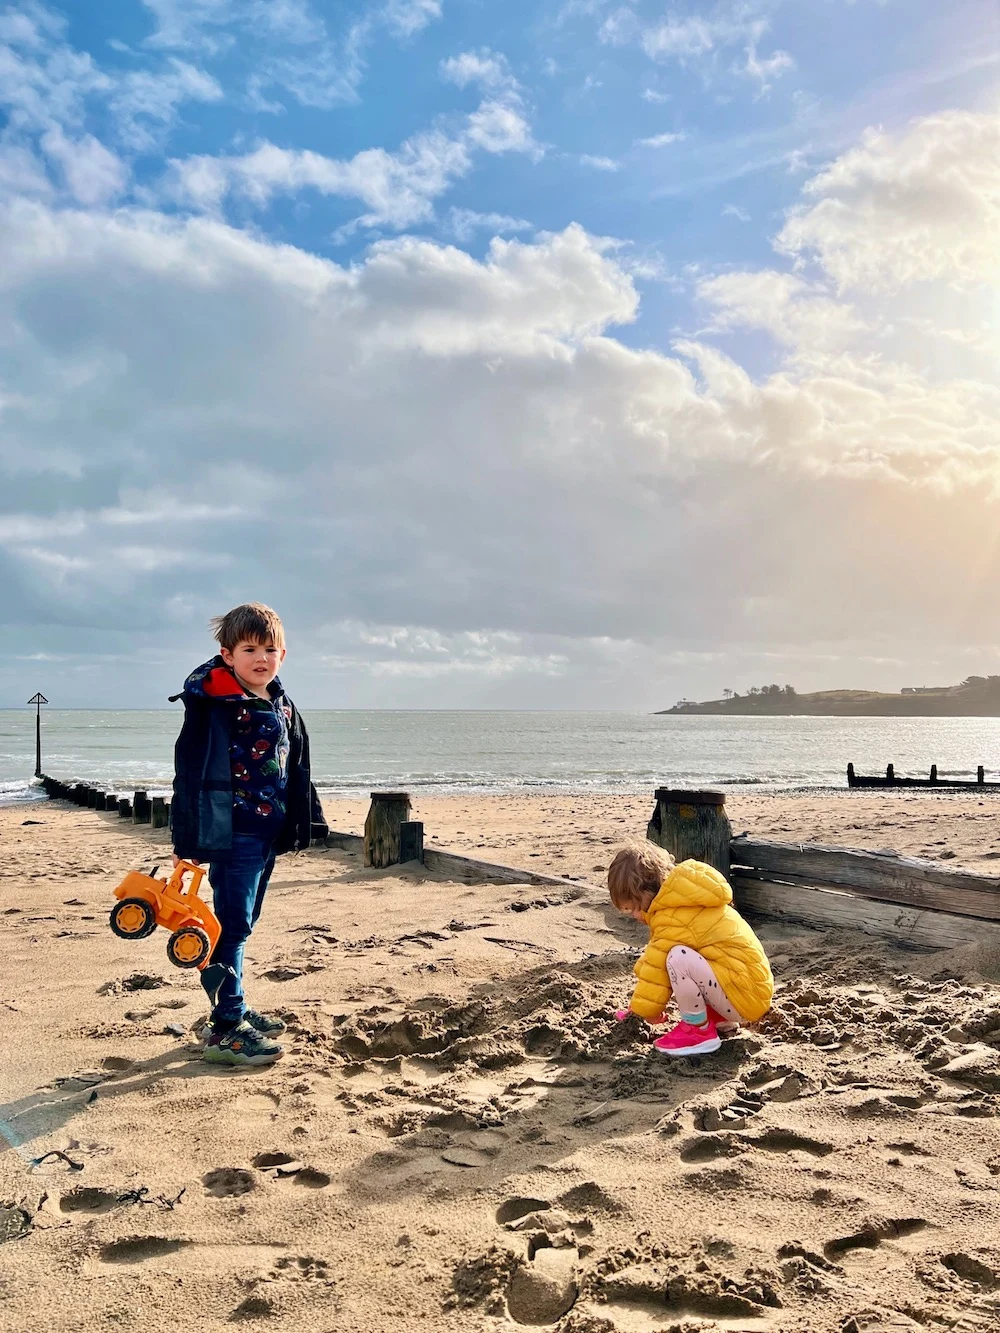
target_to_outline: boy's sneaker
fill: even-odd
[[[715,1022],[709,1018],[703,1026],[696,1026],[683,1021],[653,1043],[654,1049],[671,1057],[691,1056],[707,1054],[719,1050],[722,1044],[717,1032]]]
[[[280,1018],[263,1014],[251,1009],[247,1009],[244,1014],[244,1021],[248,1023],[259,1033],[268,1037],[276,1037],[286,1031],[286,1024]]]
[[[207,1062],[239,1066],[259,1066],[273,1063],[282,1057],[284,1052],[282,1047],[261,1034],[244,1019],[233,1028],[217,1031],[213,1028],[207,1038],[202,1058]]]

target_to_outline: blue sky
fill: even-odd
[[[206,616],[243,596],[278,601],[300,641],[302,690],[326,704],[645,706],[769,680],[897,687],[915,670],[946,678],[994,666],[996,628],[952,590],[975,539],[995,528],[999,14],[994,0],[718,0],[536,0],[499,5],[470,0],[110,0],[102,5],[0,0],[0,470],[0,556],[21,663],[43,664],[51,691],[74,703],[155,702],[203,645]],[[947,570],[913,565],[929,520],[954,547]],[[874,572],[845,550],[844,533],[885,533],[886,555]],[[705,568],[702,593],[678,588],[690,560]],[[13,663],[0,685],[17,702],[23,667]],[[995,571],[993,546],[978,562],[977,590]],[[643,590],[674,570],[654,611]],[[387,476],[399,497],[383,509]]]

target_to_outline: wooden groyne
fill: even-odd
[[[934,862],[887,853],[808,843],[785,844],[742,836],[725,840],[729,825],[722,794],[657,790],[655,811],[646,835],[677,858],[694,857],[714,865],[730,878],[738,907],[752,914],[829,928],[851,928],[916,949],[933,950],[978,943],[1000,946],[1000,880],[942,866]]]
[[[1000,781],[985,781],[985,770],[983,765],[978,766],[976,780],[939,778],[937,765],[932,763],[928,778],[917,777],[897,776],[893,763],[888,764],[884,775],[868,776],[856,774],[853,763],[849,763],[847,769],[848,788],[878,789],[891,788],[922,788],[933,787],[945,789],[970,790],[994,789],[1000,791]]]
[[[916,950],[940,950],[978,943],[1000,948],[1000,879],[943,867],[939,863],[887,853],[810,843],[786,844],[745,836],[731,837],[722,792],[693,792],[659,788],[646,836],[679,859],[691,857],[713,864],[730,878],[738,908],[751,916],[791,921],[813,927],[857,930]],[[586,882],[481,860],[423,844],[423,823],[406,819],[410,809],[408,794],[371,793],[381,824],[362,835],[314,827],[313,845],[363,852],[366,864],[378,868],[413,860],[454,877],[471,873],[488,882],[550,884],[579,890]],[[169,801],[140,790],[126,795],[84,783],[65,783],[42,774],[42,784],[49,796],[160,829],[169,824]]]

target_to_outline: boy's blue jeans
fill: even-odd
[[[214,893],[214,909],[223,930],[209,964],[202,973],[202,981],[214,1004],[211,1021],[215,1027],[228,1028],[240,1022],[246,1010],[242,981],[244,947],[259,916],[275,860],[274,844],[269,840],[234,832],[231,855],[226,861],[212,863],[209,868],[209,877]],[[225,969],[218,990],[213,994],[221,969]]]

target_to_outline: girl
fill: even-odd
[[[664,1011],[673,993],[682,1021],[654,1042],[655,1049],[670,1056],[696,1056],[720,1049],[718,1023],[753,1023],[769,1010],[773,994],[773,979],[769,963],[758,938],[732,906],[732,889],[724,877],[709,865],[690,859],[676,866],[672,857],[651,842],[631,844],[617,853],[608,870],[608,884],[612,901],[617,909],[650,926],[650,940],[634,971],[638,979],[628,1010],[617,1010],[616,1019],[623,1020],[634,1012],[653,1025],[664,1023]]]

